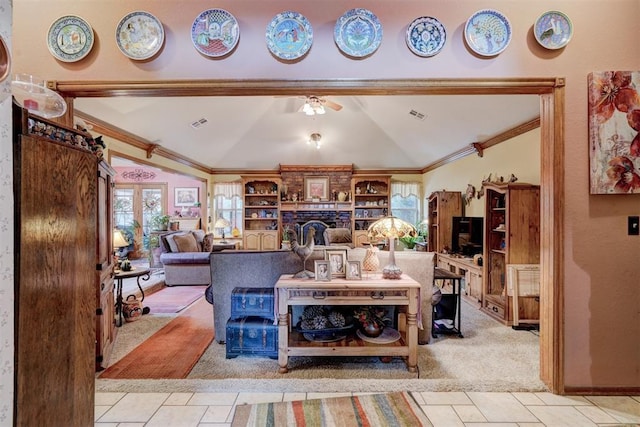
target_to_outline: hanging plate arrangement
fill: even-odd
[[[162,23],[153,15],[144,11],[136,11],[130,13],[121,19],[116,29],[116,43],[121,52],[130,59],[139,60],[145,60],[154,56],[162,47],[164,40],[164,31]]]
[[[49,29],[47,39],[48,48],[52,55],[59,60],[65,62],[76,62],[83,58],[91,51],[94,41],[94,35],[92,27],[83,19],[77,16],[70,15],[61,17],[52,24]]]
[[[535,37],[539,44],[544,47],[552,50],[559,49],[567,45],[572,37],[573,31],[572,22],[564,13],[556,11],[549,11],[544,13],[536,20],[533,28]]]
[[[505,50],[511,40],[512,35],[511,30],[511,26],[507,18],[498,11],[489,9],[478,11],[469,18],[465,26],[464,33],[466,41],[469,47],[476,53],[483,56],[495,56]]]
[[[423,57],[429,57],[438,53],[444,47],[446,40],[446,32],[444,26],[435,18],[426,16],[417,18],[408,26],[406,34],[406,41],[409,48],[414,54]]]
[[[275,16],[268,25],[266,31],[266,36],[267,46],[270,52],[275,56],[281,59],[288,60],[294,60],[303,56],[308,52],[312,45],[313,39],[313,30],[308,20],[302,15],[296,12],[290,11],[286,11]]]
[[[365,57],[374,53],[381,44],[383,33],[382,25],[376,16],[371,11],[361,8],[356,8],[348,11],[337,20],[334,30],[334,40],[340,50],[345,54],[352,57],[359,58]]]
[[[209,57],[221,57],[230,53],[236,46],[239,40],[240,35],[238,22],[234,16],[226,10],[220,9],[211,9],[202,12],[193,22],[191,30],[191,36],[194,47],[202,54]]]

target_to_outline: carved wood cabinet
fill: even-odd
[[[436,191],[431,194],[428,199],[428,221],[429,225],[428,242],[428,250],[441,253],[446,247],[451,251],[452,243],[452,238],[453,216],[462,216],[462,203],[461,192],[447,191]]]
[[[115,172],[106,162],[99,162],[97,174],[97,195],[96,199],[97,219],[96,259],[95,268],[96,332],[96,355],[95,360],[96,372],[106,368],[115,339],[117,331],[115,324],[114,297],[114,280],[113,273],[115,265],[112,249],[113,229],[113,193]]]
[[[85,147],[34,133],[40,126],[53,129],[52,137],[57,138],[56,134],[77,135],[75,131],[27,114],[27,110],[14,105],[13,148],[13,166],[15,205],[15,380],[13,384],[16,408],[14,426],[90,426],[94,424],[95,351],[96,345],[95,317],[96,234],[97,214],[96,207],[98,158]]]

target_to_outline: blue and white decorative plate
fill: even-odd
[[[435,18],[426,16],[417,18],[408,26],[406,34],[406,41],[409,48],[414,54],[423,57],[429,57],[438,53],[443,47],[446,41],[446,32],[444,26]]]
[[[303,56],[308,52],[312,45],[313,39],[313,30],[307,18],[297,12],[287,11],[276,15],[267,26],[266,31],[266,35],[267,47],[273,55],[281,59],[288,60],[294,60]]]
[[[220,9],[211,9],[202,12],[193,22],[191,30],[192,43],[196,49],[205,56],[214,57],[218,57],[225,56],[233,50],[239,41],[240,34],[238,22],[234,16],[226,10]]]
[[[131,59],[138,60],[144,60],[153,57],[161,48],[164,41],[164,30],[160,21],[153,15],[144,11],[136,11],[130,13],[121,19],[116,29],[116,42],[118,47],[123,54]]]
[[[535,37],[539,44],[548,49],[560,49],[568,44],[573,34],[573,29],[571,21],[564,13],[557,11],[549,11],[544,13],[536,20],[533,28]]]
[[[377,50],[382,40],[383,32],[381,23],[378,19],[371,11],[361,8],[356,8],[348,11],[337,20],[334,30],[334,40],[340,50],[345,54],[354,57],[361,58],[372,54]]]
[[[497,55],[506,49],[512,37],[511,26],[507,18],[499,12],[491,9],[487,9],[478,11],[468,19],[464,31],[465,39],[469,47],[476,53],[483,56],[493,56]]]
[[[59,60],[65,62],[76,62],[83,58],[91,51],[94,41],[94,35],[92,27],[83,19],[77,16],[71,15],[61,17],[50,26],[47,37],[47,43],[50,53]]]

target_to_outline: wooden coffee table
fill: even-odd
[[[322,282],[311,279],[297,279],[290,275],[282,275],[275,286],[277,294],[276,314],[278,322],[279,343],[278,360],[280,373],[288,372],[288,357],[293,356],[380,356],[384,357],[397,356],[404,357],[409,371],[414,373],[417,368],[417,351],[418,339],[417,335],[420,301],[420,284],[405,274],[398,280],[383,279],[381,274],[371,274],[362,280],[348,280],[341,278],[333,278],[328,282]],[[354,334],[348,338],[333,342],[317,342],[307,340],[299,333],[291,328],[290,322],[291,312],[290,308],[295,305],[304,306],[310,305],[375,306],[398,306],[406,316],[406,321],[399,322],[400,339],[394,343],[379,344],[361,340]]]

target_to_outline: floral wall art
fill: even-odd
[[[589,105],[590,189],[590,194],[617,194],[640,193],[640,96],[637,90],[640,84],[640,71],[607,71],[590,73],[588,77],[589,95]]]

